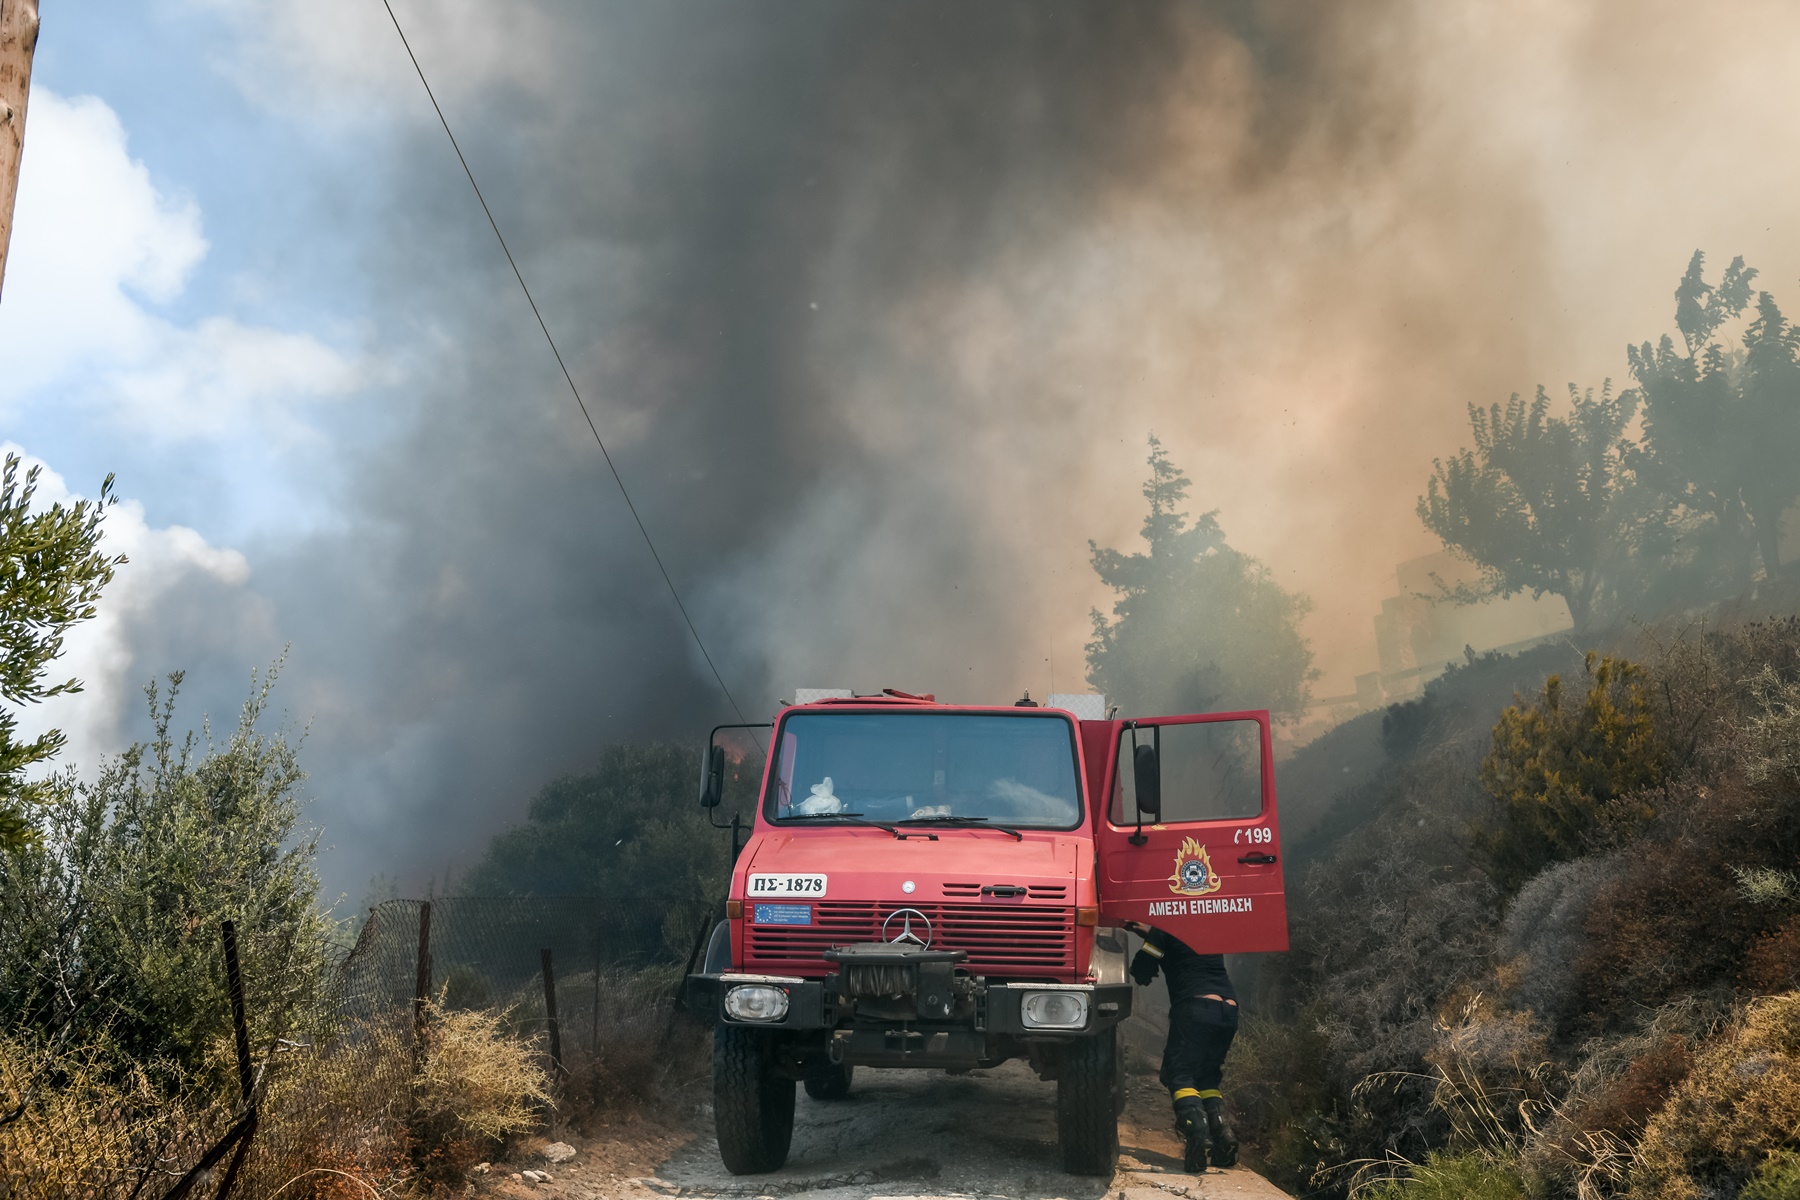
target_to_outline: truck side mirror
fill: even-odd
[[[1159,817],[1161,812],[1160,781],[1160,763],[1156,748],[1151,745],[1135,745],[1133,752],[1133,763],[1136,804],[1138,811]]]
[[[726,757],[724,747],[710,744],[703,757],[700,802],[702,807],[709,809],[715,808],[722,802]]]

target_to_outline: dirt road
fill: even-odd
[[[803,1197],[809,1200],[921,1200],[931,1197],[1004,1197],[1037,1200],[1100,1200],[1101,1196],[1154,1200],[1283,1200],[1284,1194],[1248,1170],[1211,1171],[1198,1178],[1182,1172],[1180,1144],[1169,1125],[1166,1095],[1149,1075],[1133,1074],[1121,1135],[1121,1168],[1112,1180],[1076,1178],[1062,1173],[1055,1138],[1054,1085],[1041,1082],[1022,1064],[1012,1063],[955,1077],[936,1073],[859,1069],[850,1098],[820,1103],[800,1092],[792,1152],[783,1170],[764,1176],[734,1177],[723,1169],[713,1139],[702,1132],[684,1143],[669,1137],[655,1153],[623,1157],[603,1138],[579,1143],[576,1158],[551,1168],[552,1181],[538,1185],[535,1194],[610,1200],[652,1200],[656,1197]]]

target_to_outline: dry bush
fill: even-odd
[[[590,1016],[584,1044],[571,1047],[565,1036],[565,1056],[570,1072],[563,1112],[578,1125],[599,1111],[658,1101],[684,1084],[696,1061],[699,1041],[673,1011],[672,995],[679,973],[679,968],[601,969],[597,979],[593,971],[568,980],[567,994],[590,999],[599,1016],[596,1029]]]
[[[551,1100],[552,1082],[541,1061],[541,1051],[534,1043],[509,1034],[504,1011],[449,1011],[433,1003],[428,1013],[429,1029],[423,1062],[414,1080],[411,1128],[413,1159],[427,1179],[439,1182],[456,1176],[481,1159],[494,1156],[510,1136],[538,1127]]]
[[[1800,1149],[1800,991],[1754,1002],[1733,1027],[1701,1049],[1691,1073],[1647,1125],[1632,1176],[1633,1195],[1648,1200],[1696,1200],[1718,1194],[1734,1194],[1774,1152]]]
[[[1549,1058],[1547,1033],[1531,1013],[1502,1011],[1481,994],[1471,994],[1439,1024],[1440,1040],[1426,1057],[1437,1075],[1432,1104],[1449,1120],[1451,1145],[1494,1153],[1511,1152],[1530,1128],[1537,1114],[1545,1109],[1547,1096],[1558,1075]]]
[[[169,1094],[138,1066],[120,1073],[108,1047],[95,1037],[51,1051],[0,1037],[0,1103],[12,1108],[25,1088],[33,1092],[19,1119],[0,1128],[0,1198],[46,1195],[75,1197],[124,1195],[151,1169],[167,1187],[225,1132],[241,1111],[236,1085],[213,1093]],[[258,1107],[259,1123],[239,1180],[240,1195],[306,1198],[393,1194],[410,1174],[406,1142],[410,1035],[376,1026],[357,1026],[333,1040],[328,1050],[308,1046],[277,1055],[267,1068]],[[161,1194],[154,1178],[145,1195]]]
[[[1753,901],[1737,883],[1737,869],[1783,866],[1800,858],[1800,823],[1787,818],[1787,804],[1744,786],[1740,777],[1729,776],[1711,783],[1690,777],[1668,788],[1662,817],[1646,837],[1624,849],[1627,861],[1620,875],[1597,892],[1590,910],[1586,950],[1574,964],[1578,1000],[1597,1028],[1616,1028],[1644,1005],[1656,1006],[1682,995],[1731,990],[1755,944],[1782,924],[1782,909]]]
[[[1319,1174],[1343,1161],[1343,1150],[1338,1132],[1324,1115],[1330,1112],[1334,1095],[1330,1083],[1328,1030],[1317,1009],[1307,1008],[1282,1021],[1248,1012],[1244,1017],[1225,1067],[1224,1089],[1234,1112],[1234,1122],[1263,1171],[1294,1188],[1304,1188]]]
[[[1264,1163],[1290,1190],[1340,1195],[1345,1163],[1397,1154],[1420,1159],[1448,1135],[1448,1121],[1431,1103],[1435,1082],[1427,1057],[1440,1040],[1439,1019],[1447,998],[1490,971],[1498,914],[1498,892],[1468,867],[1466,828],[1487,803],[1475,778],[1479,737],[1456,726],[1390,769],[1355,798],[1367,822],[1337,834],[1328,855],[1304,873],[1291,893],[1294,943],[1279,986],[1297,996],[1298,1007],[1279,1017],[1286,1031],[1269,1030],[1267,1051],[1283,1061],[1302,1062],[1306,1087],[1282,1088],[1278,1078],[1257,1087],[1247,1107]]]
[[[1747,682],[1756,702],[1756,711],[1745,720],[1742,747],[1747,761],[1746,774],[1753,783],[1782,786],[1789,789],[1800,788],[1800,680],[1780,677],[1772,666],[1766,665]]]
[[[395,1192],[411,1173],[408,1138],[412,1041],[409,1014],[393,1014],[381,1019],[350,1022],[310,1044],[292,1046],[271,1061],[259,1107],[260,1129],[245,1169],[246,1195],[269,1195],[285,1187],[281,1195],[299,1200],[336,1200]]]
[[[1745,968],[1744,982],[1759,993],[1772,994],[1800,988],[1800,916],[1790,919],[1774,932],[1757,941],[1751,949]]]
[[[1729,1006],[1686,996],[1652,1012],[1635,1033],[1591,1039],[1580,1051],[1578,1065],[1570,1072],[1558,1096],[1521,1147],[1520,1164],[1528,1176],[1563,1193],[1572,1192],[1582,1198],[1615,1194],[1625,1183],[1644,1124],[1691,1067],[1694,1048],[1714,1033],[1729,1016]]]
[[[1632,1134],[1640,1132],[1648,1119],[1661,1108],[1674,1088],[1686,1079],[1692,1066],[1692,1054],[1685,1040],[1675,1035],[1667,1035],[1629,1062],[1623,1072],[1606,1088],[1587,1100],[1574,1115],[1575,1123],[1584,1130]]]
[[[1504,997],[1512,1007],[1535,1014],[1554,1032],[1572,1015],[1576,982],[1569,968],[1587,950],[1588,919],[1595,896],[1622,873],[1626,858],[1617,853],[1585,857],[1549,867],[1523,886],[1506,910],[1497,951],[1503,965]]]
[[[1800,617],[1789,616],[1778,620],[1711,627],[1701,623],[1675,628],[1648,627],[1640,631],[1641,656],[1650,666],[1659,729],[1671,753],[1671,767],[1678,772],[1696,768],[1711,776],[1721,775],[1744,756],[1759,757],[1754,738],[1743,737],[1769,710],[1768,699],[1800,679]]]
[[[0,1035],[0,1106],[8,1111],[20,1106],[19,1118],[0,1127],[0,1198],[37,1196],[100,1197],[129,1192],[149,1170],[178,1172],[228,1125],[231,1115],[198,1096],[167,1093],[154,1085],[148,1072],[135,1066],[121,1072],[105,1049],[83,1044],[52,1048],[42,1043]]]

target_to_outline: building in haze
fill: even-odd
[[[1397,594],[1385,599],[1374,623],[1379,670],[1358,677],[1357,696],[1381,704],[1412,698],[1450,664],[1487,651],[1516,652],[1573,629],[1568,607],[1561,597],[1520,595],[1473,604],[1459,604],[1448,596],[1455,587],[1479,581],[1473,566],[1443,551],[1403,562],[1396,567]]]
[[[1355,676],[1355,693],[1317,698],[1312,705],[1315,715],[1302,723],[1307,736],[1363,712],[1419,696],[1427,683],[1451,664],[1488,651],[1515,652],[1571,631],[1572,622],[1566,603],[1559,597],[1534,598],[1526,594],[1474,604],[1457,604],[1448,594],[1459,585],[1479,582],[1474,566],[1443,551],[1398,563],[1395,569],[1395,593],[1384,600],[1373,622],[1378,669]]]

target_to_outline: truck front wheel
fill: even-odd
[[[1064,1170],[1074,1175],[1111,1177],[1116,1168],[1118,1156],[1118,1056],[1115,1027],[1101,1034],[1072,1042],[1064,1047],[1057,1076],[1057,1118]]]
[[[714,1101],[716,1130],[722,1161],[731,1174],[751,1174],[771,1172],[783,1166],[790,1148],[795,1108],[796,1083],[778,1070],[771,1036],[762,1030],[721,1023],[716,1027],[714,1045]]]

